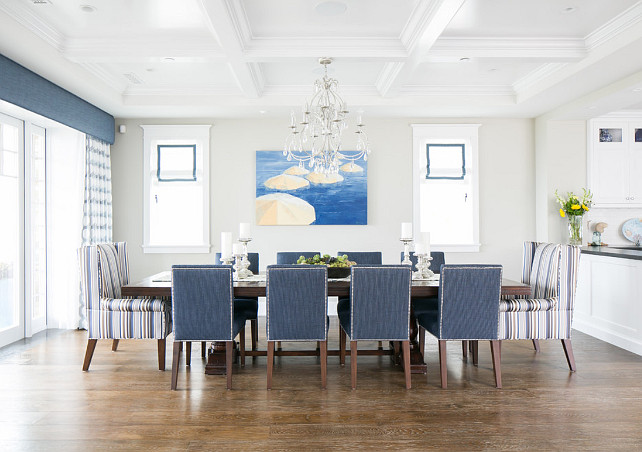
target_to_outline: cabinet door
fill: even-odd
[[[594,200],[595,204],[606,203],[612,204],[617,203],[627,203],[629,196],[629,170],[628,153],[627,149],[617,148],[610,149],[601,147],[594,150],[592,166],[593,182],[591,188],[594,194]]]
[[[638,205],[642,205],[642,122],[635,122],[630,124],[629,133],[629,138],[631,141],[629,154],[630,162],[629,173],[630,179],[629,202]]]

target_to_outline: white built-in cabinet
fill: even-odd
[[[580,263],[573,321],[573,328],[642,356],[642,260],[629,259],[582,253]]]
[[[600,207],[642,207],[642,119],[624,118],[620,119],[594,119],[589,121],[588,134],[588,185],[594,195],[594,205]]]

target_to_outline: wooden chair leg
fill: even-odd
[[[540,352],[540,347],[539,340],[537,339],[533,339],[532,341],[534,348],[535,352],[538,353]]]
[[[253,319],[250,321],[251,327],[251,348],[253,351],[257,350],[258,336],[258,319]]]
[[[462,355],[464,360],[467,360],[468,354],[468,341],[464,340],[463,342],[462,340]]]
[[[327,385],[327,341],[320,341],[320,357],[321,371],[322,389],[326,389]]]
[[[472,346],[472,353],[471,351],[472,357],[473,365],[477,366],[478,364],[478,341],[476,340],[472,341],[470,341],[470,342]]]
[[[411,389],[411,380],[410,357],[410,345],[409,341],[404,341],[402,342],[404,370],[406,389]]]
[[[228,391],[232,389],[232,374],[233,360],[232,362],[233,355],[234,341],[226,341],[226,367],[227,387]]]
[[[571,341],[570,339],[562,339],[561,341],[566,357],[569,368],[572,372],[576,372],[576,367],[572,348]]]
[[[85,356],[82,369],[84,371],[88,371],[93,355],[97,343],[97,339],[88,339]]]
[[[490,342],[492,359],[493,363],[494,376],[495,376],[496,387],[500,389],[502,388],[501,373],[501,352],[500,347],[501,341],[497,340],[491,340]]]
[[[357,371],[357,341],[352,341],[351,339],[350,343],[351,353],[351,386],[354,391],[356,389]]]
[[[165,369],[165,364],[166,344],[166,340],[164,339],[158,339],[157,342],[158,342],[157,349],[158,347],[158,352],[159,370],[164,371]]]
[[[206,358],[207,344],[207,342],[206,341],[202,341],[201,344],[201,356],[203,359]]]
[[[345,365],[346,347],[346,334],[342,327],[339,327],[340,343],[340,365],[343,366]]]
[[[239,345],[240,363],[241,367],[245,367],[245,327],[243,327],[239,333]]]
[[[112,344],[112,352],[116,352],[119,344],[119,339],[113,339]]]
[[[173,350],[172,368],[171,385],[171,390],[176,390],[177,386],[178,370],[179,370],[180,356],[182,349],[182,341],[174,341]]]
[[[192,343],[189,341],[188,340],[185,344],[185,352],[186,366],[191,366],[191,359]]]
[[[275,342],[273,341],[268,341],[267,346],[267,389],[271,391],[272,383],[272,376],[273,370]]]
[[[439,351],[440,369],[441,387],[445,390],[447,387],[447,358],[446,353],[447,349],[445,340],[439,340]]]
[[[426,332],[424,327],[420,326],[419,327],[419,347],[422,357],[424,356],[425,348],[425,334]]]
[[[395,358],[395,363],[398,364],[397,358],[400,353],[401,350],[399,341],[393,341],[393,347]]]

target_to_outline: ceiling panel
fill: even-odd
[[[324,71],[317,58],[311,58],[305,60],[280,63],[261,63],[261,68],[266,85],[309,85],[311,90],[315,80],[323,77]],[[337,79],[341,85],[364,85],[373,86],[384,66],[384,62],[357,62],[345,59],[337,59],[328,66],[328,76]]]
[[[608,21],[638,2],[637,0],[467,0],[447,27],[441,37],[552,37],[583,38]]]
[[[411,13],[419,2],[418,0],[361,0],[341,1],[297,0],[246,0],[242,3],[253,37],[259,38],[274,37],[292,37],[301,36],[325,38],[348,37],[381,37],[398,38],[405,26]],[[345,13],[336,15],[326,15],[322,13],[324,6],[330,7],[345,4]]]

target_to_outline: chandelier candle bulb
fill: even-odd
[[[221,258],[228,258],[232,256],[232,236],[231,232],[221,232]]]
[[[251,238],[250,224],[248,223],[240,223],[239,230],[239,238],[243,239],[250,238]]]
[[[412,239],[412,223],[406,222],[402,223],[401,224],[401,239]]]

